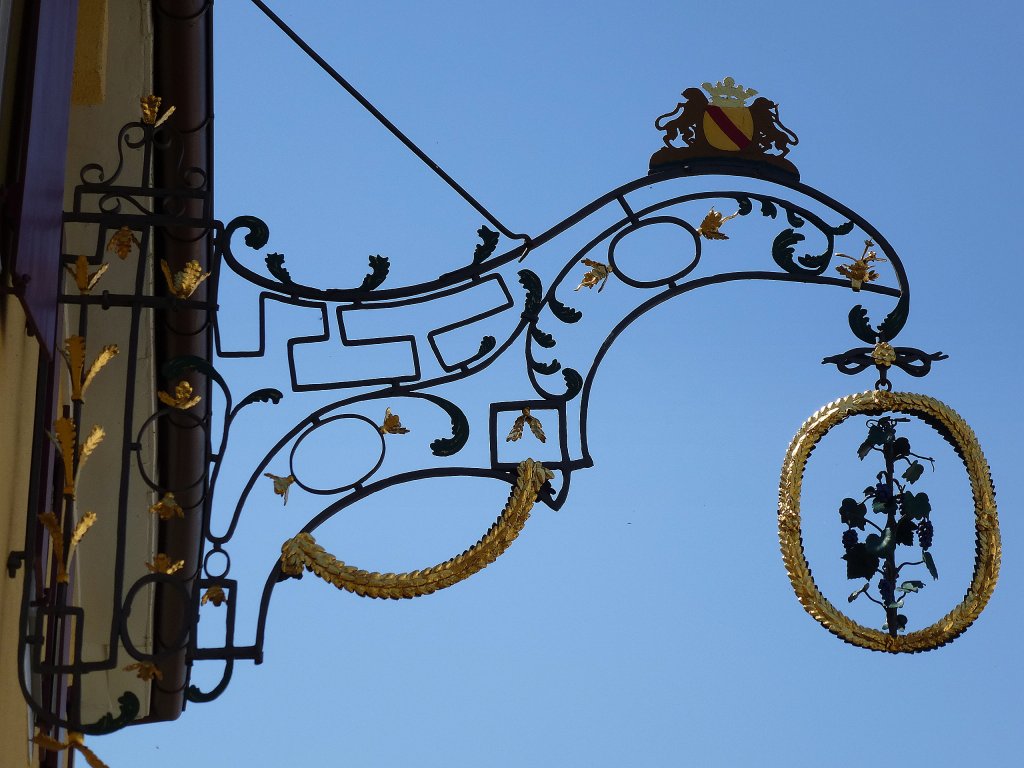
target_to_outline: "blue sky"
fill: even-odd
[[[558,513],[539,506],[511,550],[480,574],[442,593],[396,604],[359,599],[308,576],[275,589],[262,667],[240,663],[226,692],[213,703],[191,706],[176,723],[138,727],[88,743],[112,766],[327,764],[361,766],[545,765],[842,766],[879,758],[910,766],[1009,765],[1020,751],[1019,698],[1024,679],[1016,642],[1022,628],[1020,432],[1021,330],[1016,206],[1022,169],[1019,11],[1017,4],[887,3],[709,6],[691,3],[342,3],[308,0],[271,7],[512,230],[538,234],[607,191],[643,175],[661,139],[652,121],[672,108],[683,89],[730,76],[779,103],[782,120],[801,137],[791,156],[806,182],[860,213],[890,240],[907,269],[914,301],[900,344],[950,354],[923,381],[894,372],[895,388],[928,393],[955,407],[974,426],[993,470],[1006,555],[1000,585],[978,623],[953,645],[921,656],[885,656],[844,645],[806,615],[793,595],[779,555],[776,528],[777,473],[789,440],[805,418],[830,399],[871,387],[871,373],[846,378],[819,360],[858,345],[844,317],[863,295],[832,287],[751,283],[703,288],[660,306],[625,332],[604,361],[590,400],[590,447],[597,466],[575,474],[566,504]],[[390,287],[428,279],[468,263],[482,220],[343,93],[247,1],[217,2],[217,216],[260,215],[295,279],[325,286],[358,285],[370,253],[391,258]],[[475,542],[500,511],[508,486],[487,480],[430,481],[380,493],[317,530],[317,540],[340,558],[370,570],[408,570],[444,560]],[[862,425],[852,423],[814,456],[808,470],[807,553],[825,593],[840,601],[850,589],[842,573],[838,503],[870,483],[873,474],[853,456]],[[938,462],[921,481],[933,499],[942,576],[913,607],[930,622],[957,604],[969,582],[973,545],[966,480],[954,455],[922,429],[913,444]],[[264,483],[248,503],[231,550],[243,640],[250,636],[258,595],[281,544],[324,506],[324,500],[295,490],[284,507]],[[233,436],[218,513],[224,516],[262,454],[303,415],[336,397],[289,392],[280,406],[250,413]],[[633,305],[629,287],[613,279],[603,292],[560,293],[587,315],[580,327],[560,330],[558,353],[566,365]],[[270,353],[264,363],[224,363],[240,394],[258,386],[287,386],[283,340],[306,332],[315,316],[272,312]],[[530,396],[520,355],[443,393],[480,415],[492,400]],[[394,405],[413,432],[389,438],[388,461],[416,467],[446,423],[433,412]],[[364,433],[340,433],[307,458],[316,477],[347,476],[367,463]],[[764,238],[740,235],[717,250],[707,245],[700,272],[775,268]],[[222,329],[243,345],[255,316],[255,291],[224,278]],[[587,238],[568,232],[522,265],[552,276]],[[477,416],[464,464],[486,463],[486,419]],[[653,269],[670,262],[670,240],[652,241],[633,256]],[[312,376],[349,364],[328,354],[308,362]],[[514,263],[502,270],[517,301],[521,295]],[[879,318],[893,303],[874,296],[864,301]],[[728,189],[743,181],[702,179],[709,188]],[[439,322],[427,312],[402,322]]]

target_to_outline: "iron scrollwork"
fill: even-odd
[[[593,466],[587,432],[591,392],[599,366],[618,337],[641,316],[670,300],[706,286],[751,280],[815,285],[896,298],[896,306],[876,328],[858,303],[849,312],[851,331],[870,347],[825,359],[846,374],[893,366],[919,377],[945,355],[889,345],[907,321],[910,289],[900,257],[879,231],[854,211],[802,181],[787,154],[798,138],[778,122],[777,106],[765,99],[743,106],[753,93],[728,79],[702,92],[689,88],[687,102],[656,121],[667,145],[653,155],[650,172],[599,197],[545,231],[529,237],[483,227],[463,266],[425,282],[395,287],[389,258],[370,255],[368,274],[340,287],[317,287],[293,279],[282,253],[262,253],[271,232],[263,219],[243,215],[224,224],[213,218],[205,176],[185,169],[167,199],[201,198],[203,216],[189,218],[188,207],[145,204],[157,193],[144,181],[134,188],[120,185],[126,150],[142,153],[144,168],[156,154],[176,152],[172,119],[163,124],[131,123],[118,135],[119,166],[106,181],[99,166],[86,166],[68,220],[89,222],[105,233],[129,232],[118,243],[144,253],[153,229],[189,227],[210,236],[208,261],[179,278],[170,273],[166,292],[147,287],[147,267],[140,257],[133,291],[96,293],[92,268],[102,268],[102,248],[82,265],[65,257],[81,292],[61,299],[80,308],[83,324],[89,312],[116,305],[132,311],[132,342],[127,350],[127,393],[133,393],[142,308],[204,313],[203,332],[221,359],[265,357],[276,350],[268,339],[267,303],[318,312],[323,332],[310,336],[292,336],[284,342],[291,393],[264,386],[234,402],[228,382],[209,360],[191,355],[171,359],[161,369],[162,407],[146,419],[138,419],[130,402],[124,412],[136,438],[123,444],[120,519],[129,516],[125,493],[131,464],[154,495],[153,513],[172,521],[194,514],[202,520],[194,570],[149,574],[128,583],[124,531],[117,538],[117,606],[110,630],[110,657],[90,667],[75,661],[69,675],[118,666],[121,647],[140,665],[160,660],[132,643],[125,627],[132,596],[152,582],[183,584],[184,632],[175,645],[185,649],[188,667],[211,660],[224,665],[220,682],[207,692],[186,681],[188,701],[209,701],[225,690],[237,659],[260,660],[271,597],[280,584],[309,571],[342,589],[369,597],[408,598],[445,588],[494,561],[516,538],[536,501],[554,510],[566,504],[573,473]],[[439,477],[487,478],[510,485],[511,498],[494,525],[478,543],[444,564],[402,574],[380,574],[347,566],[318,543],[313,533],[338,513],[389,487]],[[251,645],[235,645],[234,624],[238,585],[230,575],[230,545],[247,507],[293,492],[331,498],[271,559]],[[213,503],[233,424],[244,408],[310,392],[352,391],[312,411],[281,432],[251,470],[228,515],[216,514]],[[322,488],[305,478],[297,450],[320,429],[345,420],[379,431],[380,456],[353,481]],[[202,432],[204,470],[195,481],[192,505],[182,507],[175,498],[182,489],[163,486],[147,474],[142,448],[143,433],[160,418]],[[349,328],[352,316],[439,301],[483,288],[501,295],[488,308],[452,323],[400,335],[360,337]],[[408,351],[409,369],[369,377],[333,378],[300,370],[297,355],[311,344],[339,343],[344,347],[395,345]],[[231,349],[222,336],[216,296],[227,271],[259,289],[258,343]],[[403,404],[427,402],[447,416],[452,432],[432,439],[420,468],[401,472],[390,464],[387,445],[419,427],[399,420]],[[647,227],[668,227],[682,243],[679,264],[661,277],[631,275],[619,249]],[[719,271],[708,255],[752,221],[770,225],[775,234],[760,245],[763,269]],[[791,489],[780,517],[786,562],[807,606],[818,598],[800,569],[798,493]],[[613,222],[585,242],[575,243],[561,267],[546,257],[548,243],[572,241],[577,225],[600,212]],[[219,647],[202,647],[194,632],[201,610],[227,610],[227,638]],[[470,355],[452,360],[442,350],[445,336],[496,320]],[[444,387],[474,376],[478,392],[495,393],[482,409]],[[122,724],[123,715],[89,726],[36,708],[40,716],[78,731],[97,732]],[[209,403],[215,386],[223,404],[216,432],[208,405],[193,412],[197,396]],[[916,413],[931,406],[876,399],[859,409],[910,408]],[[598,294],[607,287],[621,299],[616,316],[602,310]],[[844,263],[829,274],[845,250],[855,253],[866,242],[857,272]],[[518,382],[493,364],[522,354]],[[506,453],[512,442],[545,453],[536,460]],[[808,447],[790,465],[790,486],[798,486]],[[79,200],[98,194],[98,214],[78,210]],[[843,638],[866,644],[861,629],[843,630]],[[719,184],[727,176],[728,187],[682,191],[679,187]],[[187,289],[203,276],[205,298]],[[32,635],[25,626],[22,651],[32,646]],[[559,345],[567,333],[584,342]],[[872,266],[884,263],[885,283]]]

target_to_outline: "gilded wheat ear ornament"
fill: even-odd
[[[188,299],[209,276],[210,272],[203,272],[202,268],[198,261],[193,259],[185,264],[183,269],[173,274],[167,261],[161,259],[161,267],[169,291],[176,297],[180,299]]]
[[[76,259],[74,267],[66,265],[64,268],[74,281],[80,293],[88,296],[110,266],[106,263],[101,263],[96,272],[90,272],[90,264],[87,256],[83,255],[79,255]]]
[[[66,552],[63,541],[63,530],[59,520],[55,514],[50,512],[39,515],[38,519],[50,535],[53,558],[57,564],[57,583],[68,583],[70,562],[78,546],[89,529],[93,526],[97,519],[96,513],[90,511],[83,515],[74,528]]]
[[[546,442],[546,437],[541,422],[536,417],[532,416],[529,408],[524,408],[521,414],[515,420],[506,438],[506,442],[515,442],[521,439],[524,433],[524,427],[528,426],[532,434],[542,443]]]
[[[62,354],[68,369],[71,388],[71,399],[75,402],[83,402],[86,392],[100,370],[118,355],[120,349],[115,345],[107,345],[103,347],[91,364],[86,368],[86,339],[78,334],[66,338]]]
[[[140,105],[142,117],[142,122],[155,128],[163,124],[175,111],[175,106],[169,106],[162,116],[158,116],[162,101],[161,97],[150,94],[140,99]]]

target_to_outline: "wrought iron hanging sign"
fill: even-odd
[[[371,255],[366,276],[329,289],[293,279],[285,254],[263,252],[270,230],[256,217],[188,220],[172,204],[183,199],[210,200],[205,175],[182,168],[176,189],[152,187],[153,158],[177,150],[174,120],[161,121],[158,101],[147,100],[142,120],[125,125],[118,138],[119,152],[144,158],[135,182],[87,165],[66,220],[96,227],[95,252],[64,257],[68,267],[62,299],[71,310],[75,332],[67,338],[69,408],[53,429],[63,463],[63,497],[44,522],[61,573],[97,517],[74,503],[87,458],[102,447],[120,452],[121,492],[114,516],[114,606],[107,659],[82,661],[79,647],[66,664],[47,658],[40,641],[43,618],[86,620],[66,590],[45,607],[25,606],[21,641],[26,696],[40,718],[79,733],[103,733],[131,722],[139,706],[130,693],[121,699],[121,712],[91,723],[50,711],[31,695],[33,674],[64,673],[79,692],[83,676],[102,669],[129,668],[145,679],[159,680],[161,663],[171,653],[184,653],[187,665],[214,661],[224,666],[221,681],[209,692],[188,686],[188,701],[208,701],[226,688],[236,659],[260,660],[270,599],[280,583],[307,572],[356,595],[379,598],[414,598],[451,586],[494,562],[514,541],[537,503],[556,510],[566,503],[573,474],[593,466],[587,434],[591,390],[598,368],[615,339],[640,316],[665,302],[704,286],[750,280],[813,284],[897,298],[896,307],[876,326],[859,303],[849,313],[849,326],[864,346],[824,360],[848,376],[872,369],[878,377],[873,389],[837,400],[813,414],[793,438],[782,469],[778,514],[783,559],[800,603],[829,631],[860,647],[891,652],[922,652],[952,641],[974,621],[994,590],[1000,549],[994,494],[987,464],[972,430],[952,409],[925,395],[889,391],[892,369],[920,378],[945,355],[892,345],[909,315],[909,285],[899,256],[875,227],[844,205],[802,182],[788,152],[799,140],[781,121],[777,104],[728,78],[683,91],[684,101],[654,122],[665,144],[651,156],[649,173],[600,197],[548,230],[530,237],[511,232],[490,215],[463,267],[416,286],[389,287],[389,259]],[[285,393],[264,387],[237,400],[209,359],[182,355],[164,364],[156,413],[140,418],[134,396],[144,310],[160,310],[173,332],[176,313],[199,313],[220,357],[262,357],[268,347],[264,307],[269,302],[320,312],[324,333],[287,340],[288,367],[292,391],[354,391],[298,419],[255,464],[226,521],[214,514],[213,499],[233,424],[243,410],[279,402]],[[321,526],[341,511],[389,487],[436,477],[490,478],[510,485],[509,501],[476,543],[447,561],[404,573],[380,573],[340,561],[316,535]],[[845,566],[859,596],[879,603],[879,630],[858,624],[825,599],[813,580],[804,553],[801,526],[802,477],[810,453],[827,432],[850,418],[866,417],[861,459],[877,463],[870,488],[839,503]],[[920,420],[949,442],[964,464],[973,492],[977,555],[972,583],[963,602],[927,629],[910,629],[904,604],[936,574],[930,499],[917,485],[924,466],[903,431],[909,419]],[[234,621],[240,586],[230,574],[229,546],[245,508],[287,502],[297,493],[324,496],[330,501],[271,556],[252,645],[235,645]],[[361,338],[348,331],[353,316],[452,297],[485,286],[500,298],[491,308],[462,320],[409,336]],[[367,471],[350,483],[326,488],[305,474],[301,460],[303,442],[341,421],[373,431],[380,452]],[[145,563],[146,574],[131,578],[124,529],[131,510],[126,489],[141,481],[150,489],[150,514],[173,526],[198,518],[202,532],[196,550],[183,559],[160,553]],[[333,340],[347,346],[396,345],[408,350],[412,371],[330,381],[308,375],[297,362],[297,349]],[[201,434],[206,472],[191,484],[171,488],[146,474],[145,435],[154,423],[168,421]],[[216,293],[225,268],[261,289],[259,341],[254,350],[229,349],[221,338]],[[177,590],[181,628],[176,640],[147,652],[130,634],[129,619],[136,596],[151,584]],[[620,251],[632,236],[650,226],[672,231],[687,250],[678,268],[659,277],[632,274]],[[764,248],[764,270],[703,272],[705,254],[738,233],[754,218],[778,230]],[[100,373],[125,379],[125,439],[82,423],[82,402]],[[214,234],[208,261],[151,264],[144,258],[155,231],[188,225]],[[387,457],[390,443],[422,437],[423,428],[406,416],[411,403],[438,408],[452,428],[429,442],[421,469],[395,473]],[[581,245],[551,277],[539,275],[543,247],[600,211],[613,222]],[[630,304],[618,318],[604,318],[603,342],[565,346],[558,337],[601,313],[598,295],[608,289]],[[483,335],[473,353],[454,358],[445,353],[444,336],[501,315],[511,319],[505,336]],[[488,403],[482,419],[472,420],[447,384],[475,376],[509,395]],[[90,334],[89,316],[112,307],[131,310],[128,347],[120,349]],[[200,645],[195,630],[203,611],[227,611],[227,638],[216,648]],[[103,285],[115,268],[132,270],[132,290],[112,292]],[[519,382],[495,372],[494,361],[522,354]],[[464,459],[471,432],[486,434],[486,455]],[[639,204],[640,190],[668,190],[653,203]],[[523,446],[548,458],[515,458],[507,451]],[[210,418],[212,388],[219,389],[222,412]],[[674,182],[700,180],[701,189],[680,193]],[[239,240],[264,263],[257,269],[244,255]]]

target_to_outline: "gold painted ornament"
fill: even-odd
[[[804,423],[791,442],[784,461],[780,481],[778,514],[779,536],[784,563],[797,597],[807,612],[832,633],[849,643],[873,650],[894,653],[910,653],[931,650],[953,641],[975,621],[991,597],[998,577],[1001,557],[1001,547],[994,492],[989,467],[974,433],[959,414],[938,400],[919,394],[873,390],[835,400],[817,411]],[[803,548],[800,507],[804,470],[810,454],[824,435],[853,415],[877,415],[895,413],[920,419],[933,428],[953,446],[966,468],[974,503],[976,559],[972,580],[963,602],[928,628],[897,635],[861,625],[847,616],[823,596],[814,581]]]
[[[158,96],[150,94],[140,99],[140,104],[142,116],[142,122],[155,128],[161,125],[174,113],[176,108],[173,106],[168,107],[162,116],[158,116],[160,107],[162,102],[162,98]]]
[[[880,275],[870,265],[874,263],[886,263],[887,260],[878,256],[876,251],[870,249],[876,244],[868,238],[865,242],[864,251],[858,259],[838,252],[837,257],[848,259],[854,263],[848,265],[842,264],[836,267],[836,271],[851,280],[851,288],[855,291],[860,291],[863,284],[876,281]]]
[[[90,264],[87,256],[83,255],[79,255],[76,259],[74,268],[65,265],[65,269],[75,282],[80,293],[84,295],[89,295],[91,291],[102,277],[109,267],[108,263],[101,263],[98,269],[94,272],[90,272]]]
[[[524,426],[528,426],[533,435],[542,443],[546,442],[546,437],[541,422],[535,417],[531,415],[530,409],[524,408],[520,416],[516,418],[506,438],[506,442],[514,442],[519,440],[523,437],[524,431]]]
[[[210,602],[214,607],[218,607],[227,601],[227,597],[221,586],[217,585],[213,585],[201,596],[200,604],[205,605]]]
[[[407,434],[410,430],[402,426],[398,415],[392,413],[390,408],[386,408],[385,415],[382,425],[378,427],[381,434]]]
[[[163,553],[157,553],[154,557],[152,562],[146,562],[145,564],[148,570],[152,572],[167,575],[172,575],[182,569],[186,562],[183,560],[172,561],[169,556]]]
[[[101,369],[119,354],[119,348],[115,345],[105,345],[90,365],[86,368],[86,338],[77,334],[66,338],[64,348],[61,352],[68,370],[71,389],[71,399],[75,402],[83,402],[85,393]]]
[[[123,667],[123,671],[135,671],[138,678],[145,681],[150,681],[154,680],[163,681],[163,674],[155,664],[151,662],[136,662]]]
[[[589,289],[598,286],[598,294],[602,291],[606,284],[611,273],[611,267],[606,264],[585,258],[581,261],[585,265],[592,268],[584,274],[581,282],[574,291],[578,291],[585,287]]]
[[[174,518],[184,518],[184,511],[180,504],[177,503],[174,493],[168,492],[163,495],[160,500],[150,506],[149,511],[152,513],[157,514],[160,519],[167,520]]]
[[[94,752],[84,745],[84,737],[82,733],[71,731],[67,732],[67,742],[61,742],[39,731],[33,737],[31,741],[45,750],[56,753],[68,751],[70,760],[70,755],[75,752],[80,753],[91,768],[109,768]]]
[[[320,546],[311,534],[303,532],[288,540],[282,546],[280,569],[284,574],[299,577],[306,569],[338,588],[364,597],[398,599],[420,597],[453,585],[480,571],[506,551],[524,526],[544,484],[555,476],[539,462],[528,459],[518,464],[516,480],[505,507],[495,522],[479,541],[461,554],[442,563],[420,570],[402,573],[384,573],[370,572],[351,566],[336,558]]]
[[[187,381],[181,381],[176,386],[173,393],[162,391],[157,392],[158,399],[167,406],[182,410],[186,410],[190,409],[199,403],[202,399],[200,395],[195,395],[191,384]]]
[[[183,269],[173,274],[167,261],[161,259],[161,268],[169,291],[176,297],[180,299],[189,299],[202,283],[210,276],[210,272],[203,272],[201,266],[197,260],[193,259],[186,263]]]
[[[718,212],[714,207],[709,212],[705,217],[697,230],[698,234],[706,239],[713,240],[724,240],[729,239],[727,235],[719,231],[723,224],[739,215],[738,211],[732,215],[723,217],[722,213]]]
[[[263,475],[272,480],[274,493],[282,497],[285,505],[287,504],[290,486],[295,483],[296,479],[293,475],[283,476],[278,476],[268,472]]]
[[[112,235],[106,246],[106,250],[115,254],[121,259],[124,260],[130,255],[132,247],[141,248],[141,244],[133,231],[127,226],[122,226]]]

